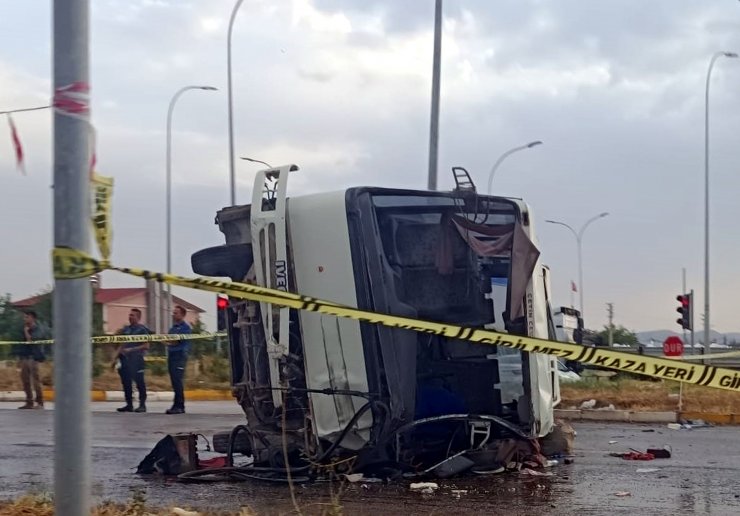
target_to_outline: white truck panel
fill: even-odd
[[[352,263],[344,191],[293,198],[289,200],[288,212],[289,230],[296,283],[296,291],[302,294],[350,306],[357,307],[356,289]],[[333,388],[368,392],[368,387],[364,353],[359,323],[353,320],[303,311],[299,314],[303,337],[307,387],[311,389]],[[319,437],[330,437],[344,429],[352,417],[366,402],[363,398],[344,395],[331,395],[311,393],[309,397],[313,408],[315,431]],[[344,447],[358,447],[368,440],[373,416],[368,412],[359,419],[356,432],[343,441]]]

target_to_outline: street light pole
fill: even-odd
[[[229,150],[229,167],[230,189],[230,202],[233,207],[236,203],[235,173],[234,154],[233,116],[232,74],[232,38],[233,26],[236,15],[244,0],[237,0],[232,10],[228,26],[227,41],[227,87],[228,109],[228,128]]]
[[[174,94],[169,104],[167,116],[166,141],[166,270],[167,274],[171,274],[171,264],[172,260],[171,251],[171,185],[172,181],[171,164],[171,134],[172,118],[175,105],[180,96],[187,91],[196,89],[208,91],[216,91],[217,88],[210,86],[202,86],[192,85],[183,87]],[[167,287],[167,314],[171,313],[172,309],[172,303],[171,286],[168,282]],[[155,313],[159,314],[162,312],[158,309]]]
[[[89,74],[89,41],[90,25],[89,0],[58,0],[53,3],[53,85],[54,89],[53,160],[53,178],[54,246],[90,253],[90,167]],[[91,374],[91,304],[92,290],[89,278],[55,279],[53,292],[54,362],[55,409],[53,414],[54,438],[54,513],[61,516],[90,515],[91,479],[91,425],[90,402]],[[76,105],[74,112],[65,106]]]
[[[429,160],[428,179],[428,190],[437,190],[438,162],[439,118],[440,90],[442,27],[442,0],[436,0],[435,7],[433,58],[432,85],[430,122]]]
[[[579,291],[579,301],[581,316],[585,321],[584,298],[583,271],[582,262],[582,242],[584,233],[588,226],[595,221],[601,218],[608,216],[609,212],[603,212],[587,220],[582,226],[578,232],[571,226],[563,222],[552,220],[545,220],[549,223],[563,226],[570,230],[576,238],[577,246],[578,271],[579,283],[578,287]]]
[[[709,301],[710,289],[709,234],[709,94],[711,75],[716,60],[721,57],[734,58],[738,57],[738,53],[730,52],[720,51],[713,54],[708,68],[706,81],[705,94],[705,203],[705,262],[704,325],[704,340],[705,352],[709,352],[710,336],[710,299]]]
[[[528,149],[544,143],[541,141],[537,140],[521,146],[513,148],[503,153],[498,159],[493,166],[489,174],[487,193],[489,195],[491,195],[492,182],[496,171],[503,161],[510,155],[516,152]]]
[[[273,168],[271,165],[266,162],[261,160],[248,157],[241,157],[240,159],[254,163],[256,163],[264,165],[269,168]]]

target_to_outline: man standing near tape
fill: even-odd
[[[145,363],[144,356],[149,347],[148,341],[141,343],[127,343],[121,344],[116,352],[112,368],[118,366],[118,370],[125,396],[126,405],[116,410],[120,412],[133,412],[142,413],[146,412],[146,399],[147,395],[144,375]],[[152,334],[150,330],[140,322],[142,313],[138,308],[132,308],[129,314],[129,325],[123,327],[117,334],[124,335],[145,335]],[[133,406],[133,389],[131,384],[135,381],[139,396],[139,405],[135,410]]]
[[[44,409],[42,386],[39,373],[39,363],[45,361],[45,357],[42,345],[31,342],[49,338],[48,331],[38,322],[36,311],[29,310],[24,313],[23,339],[27,344],[17,344],[14,351],[19,360],[20,374],[27,401],[19,409]],[[35,391],[35,404],[32,390]]]
[[[166,411],[166,414],[182,414],[185,412],[184,399],[184,385],[183,383],[186,363],[190,345],[190,340],[183,339],[178,341],[170,341],[168,344],[167,353],[168,369],[174,394],[174,401],[172,407]],[[170,334],[192,334],[191,326],[185,321],[187,311],[182,305],[176,305],[173,311],[173,324],[169,331]]]

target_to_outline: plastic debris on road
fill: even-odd
[[[555,475],[551,472],[540,472],[529,468],[525,468],[520,471],[520,475],[524,476],[543,477],[549,477]]]
[[[413,491],[420,492],[424,494],[433,494],[439,487],[438,483],[431,482],[420,482],[418,483],[412,483],[410,486],[410,490]]]

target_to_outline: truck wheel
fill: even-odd
[[[239,432],[235,438],[234,447],[234,452],[243,454],[244,455],[251,455],[251,445],[248,436],[245,432]],[[230,432],[220,432],[213,435],[212,445],[215,452],[222,453],[228,453],[228,447]]]
[[[194,272],[200,275],[218,277],[228,277],[235,281],[242,281],[246,275],[253,262],[253,256],[251,244],[233,244],[212,247],[200,250],[191,255],[191,265]]]

